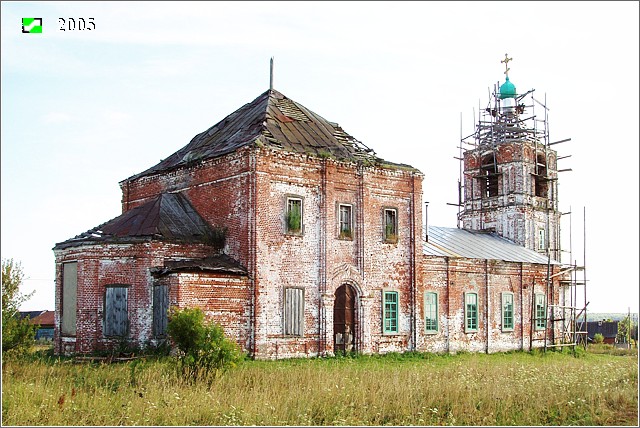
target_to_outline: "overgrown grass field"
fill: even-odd
[[[69,359],[35,356],[26,359],[2,361],[2,425],[365,425],[638,425],[638,351],[619,355],[581,351],[576,358],[567,352],[445,355],[415,354],[276,361],[245,361],[208,384],[204,381],[193,385],[179,379],[172,358],[146,358],[124,363],[75,363]]]

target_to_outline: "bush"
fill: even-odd
[[[600,344],[604,342],[604,336],[600,333],[596,333],[593,338],[594,343],[599,344]]]
[[[202,310],[198,308],[187,308],[180,310],[171,311],[167,328],[169,336],[177,347],[178,371],[181,376],[192,383],[202,380],[210,382],[221,373],[230,368],[235,366],[242,356],[237,344],[224,336],[223,328],[215,323],[206,322]]]

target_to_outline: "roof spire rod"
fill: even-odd
[[[270,84],[269,89],[272,90],[273,90],[273,57],[271,57],[270,62]]]

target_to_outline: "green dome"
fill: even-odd
[[[511,98],[515,98],[516,96],[516,88],[514,84],[510,82],[509,78],[507,75],[505,83],[500,86],[500,93],[499,97],[500,99]]]

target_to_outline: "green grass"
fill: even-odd
[[[177,379],[171,360],[150,358],[125,363],[103,364],[77,364],[68,359],[38,357],[3,361],[2,425],[636,425],[638,421],[637,351],[622,355],[581,351],[575,358],[569,352],[441,355],[418,354],[268,361],[245,361],[213,382],[211,388],[204,384],[190,385]]]

